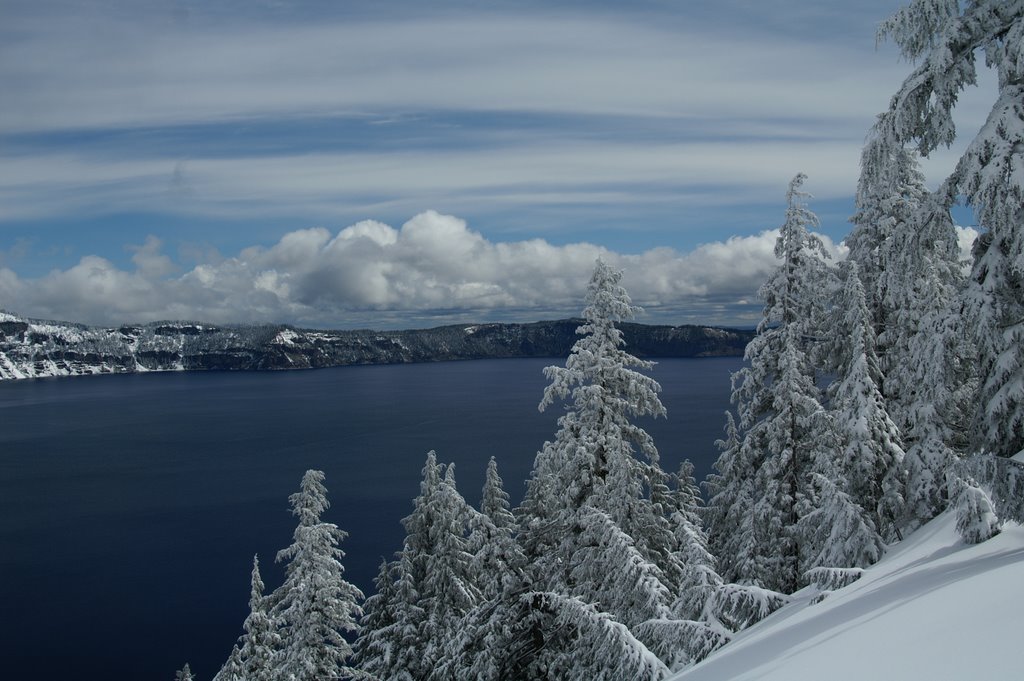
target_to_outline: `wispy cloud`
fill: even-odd
[[[0,191],[5,197],[0,216],[6,219],[98,211],[110,206],[231,217],[262,215],[330,216],[359,207],[371,216],[384,205],[413,212],[426,206],[445,205],[456,209],[503,208],[550,204],[634,204],[669,200],[694,205],[779,201],[787,177],[802,169],[813,177],[818,198],[844,197],[855,180],[859,149],[855,143],[750,141],[740,147],[720,146],[712,142],[623,144],[612,141],[595,141],[494,146],[486,149],[423,150],[267,156],[236,158],[149,158],[123,159],[63,154],[0,157]]]
[[[775,13],[739,3],[732,23],[708,22],[700,13],[596,11],[586,13],[533,7],[530,13],[471,10],[426,16],[410,6],[402,13],[254,20],[245,12],[233,21],[179,22],[176,15],[103,3],[68,6],[63,13],[12,15],[0,42],[0,135],[7,150],[0,161],[0,220],[124,212],[173,212],[212,217],[243,217],[255,213],[319,220],[360,210],[369,218],[440,207],[466,214],[554,204],[597,207],[634,203],[749,204],[775,201],[797,170],[811,175],[819,199],[852,195],[863,135],[907,69],[890,54],[874,54],[869,29],[857,40],[837,41],[822,31],[780,33],[739,19]],[[820,14],[784,4],[776,9],[800,28]],[[982,112],[970,109],[965,128],[979,123]],[[375,126],[371,144],[359,142]],[[104,141],[87,145],[90,134]]]
[[[779,40],[777,35],[644,22],[627,15],[539,12],[528,15],[475,12],[466,17],[328,21],[271,25],[241,21],[233,25],[193,26],[99,12],[33,20],[22,29],[31,38],[0,43],[0,78],[7,92],[0,130],[5,133],[74,128],[158,126],[247,118],[445,110],[546,112],[759,120],[782,118],[862,120],[882,107],[903,70],[889,58],[853,59],[848,49],[807,36],[803,41]]]

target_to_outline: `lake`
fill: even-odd
[[[368,593],[381,558],[399,549],[404,535],[399,520],[410,512],[426,453],[434,448],[441,462],[454,462],[459,491],[477,506],[488,458],[494,456],[514,504],[520,500],[536,451],[554,435],[560,408],[536,411],[546,383],[541,368],[558,360],[521,359],[342,368],[292,372],[138,374],[0,382],[0,629],[6,678],[169,680],[188,661],[200,681],[208,681],[228,655],[248,610],[250,560],[258,553],[268,591],[279,585],[283,574],[272,558],[290,542],[295,523],[287,502],[307,468],[323,469],[332,506],[323,517],[351,534],[343,545],[347,578]],[[669,418],[641,422],[654,437],[667,471],[690,457],[701,480],[711,467],[729,403],[729,375],[742,365],[739,358],[661,360],[651,374],[661,383]]]

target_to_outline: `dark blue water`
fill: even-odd
[[[200,679],[210,679],[229,652],[246,614],[252,555],[259,553],[268,590],[281,583],[280,568],[272,563],[276,550],[289,545],[294,524],[287,501],[307,468],[324,469],[332,506],[324,517],[351,533],[345,543],[347,578],[368,592],[380,558],[398,550],[403,535],[399,520],[409,512],[427,450],[435,449],[441,461],[455,463],[460,492],[476,505],[488,457],[495,456],[513,502],[520,500],[536,450],[555,433],[556,407],[541,415],[536,408],[546,382],[540,370],[553,360],[498,360],[474,362],[341,368],[306,372],[151,374],[6,382],[0,384],[0,639],[5,677],[34,679],[169,679],[187,660]],[[643,422],[659,446],[665,469],[675,469],[684,457],[694,461],[702,478],[717,454],[712,442],[720,435],[729,392],[729,373],[740,367],[739,359],[663,360],[652,373],[661,384],[669,418]]]

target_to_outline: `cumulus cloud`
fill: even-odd
[[[979,235],[978,230],[972,227],[967,227],[955,226],[960,254],[960,259],[965,271],[969,271],[972,260],[972,251],[975,241]]]
[[[458,321],[527,320],[578,315],[589,275],[597,256],[626,271],[625,284],[636,302],[646,308],[645,322],[753,324],[760,309],[755,292],[777,263],[773,251],[777,230],[705,244],[688,253],[662,247],[639,254],[620,254],[590,243],[555,245],[541,239],[500,242],[488,240],[457,217],[429,211],[417,215],[397,229],[374,220],[356,223],[335,234],[321,227],[288,232],[272,247],[250,247],[234,256],[201,263],[184,272],[163,252],[160,240],[152,236],[134,250],[134,270],[119,269],[107,259],[92,254],[66,270],[55,270],[39,278],[22,278],[9,268],[0,269],[0,296],[13,311],[32,316],[107,324],[175,318],[195,319],[219,323],[280,322],[332,328],[420,326]],[[826,241],[838,258],[843,248]]]

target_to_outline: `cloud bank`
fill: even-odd
[[[597,257],[624,271],[624,283],[634,302],[645,309],[638,321],[649,323],[755,326],[763,310],[756,291],[779,263],[774,253],[778,229],[703,244],[689,252],[660,247],[637,254],[622,254],[588,242],[554,245],[540,238],[517,241],[490,241],[458,217],[426,210],[397,228],[368,219],[333,233],[322,227],[290,231],[270,247],[249,247],[226,259],[209,253],[202,262],[187,269],[163,252],[164,244],[155,235],[132,247],[132,269],[125,269],[98,255],[83,256],[76,265],[35,278],[22,277],[0,260],[0,298],[9,311],[31,317],[104,325],[177,319],[224,323],[283,323],[320,328],[413,328],[463,322],[530,321],[579,315],[587,284]],[[967,264],[977,230],[957,227],[961,256]],[[834,261],[846,258],[847,247],[819,234]]]
[[[777,230],[705,244],[686,254],[664,247],[633,255],[619,254],[588,242],[556,246],[542,239],[501,242],[490,241],[458,218],[429,211],[417,215],[397,229],[377,221],[362,221],[333,234],[323,227],[288,232],[273,247],[249,247],[229,258],[207,261],[185,270],[164,252],[162,241],[152,236],[133,249],[132,268],[120,268],[97,254],[84,257],[74,266],[36,278],[23,278],[9,268],[0,268],[0,297],[12,311],[29,316],[108,324],[166,319],[194,319],[219,323],[280,322],[329,328],[364,327],[388,328],[422,326],[460,321],[530,320],[578,315],[593,263],[598,256],[626,272],[625,284],[636,302],[646,309],[643,322],[754,324],[760,310],[754,292],[776,265],[773,249]],[[843,249],[828,242],[839,257]]]

